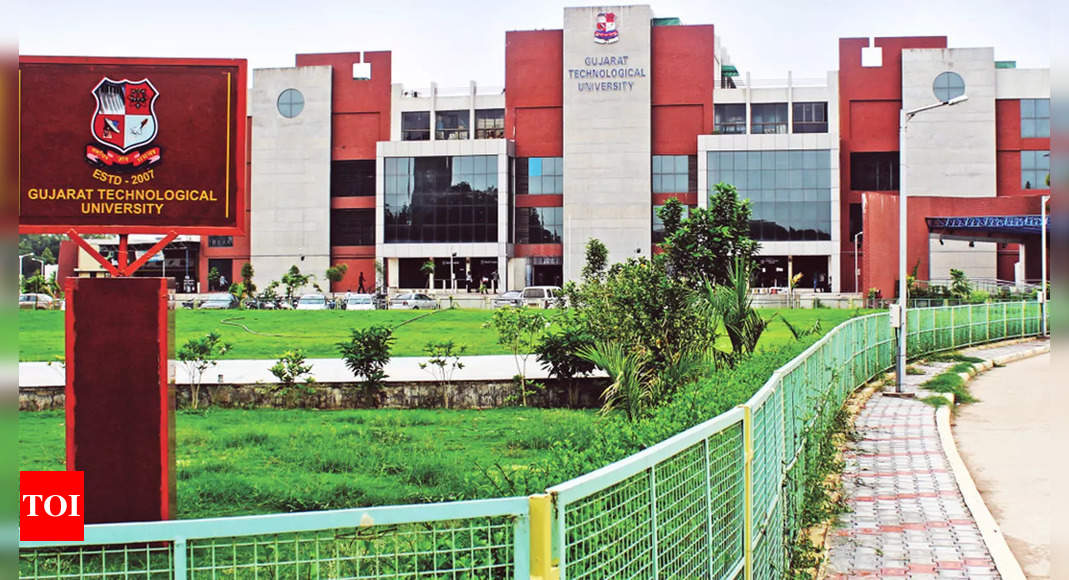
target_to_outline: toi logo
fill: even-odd
[[[21,471],[20,476],[20,541],[84,541],[84,473],[80,471]]]

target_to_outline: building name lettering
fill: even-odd
[[[579,92],[609,92],[630,91],[634,89],[635,81],[626,79],[642,79],[648,77],[645,67],[628,66],[629,56],[622,56],[588,56],[584,58],[584,68],[568,68],[568,75],[570,79],[577,81],[576,86]]]
[[[162,215],[166,202],[203,202],[212,203],[220,201],[213,189],[127,189],[99,188],[29,188],[26,193],[27,199],[45,201],[80,201],[79,208],[81,214],[135,214]]]

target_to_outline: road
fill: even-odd
[[[991,370],[976,377],[968,386],[980,402],[959,407],[954,433],[958,448],[987,506],[1000,525],[1009,546],[1029,578],[1050,578],[1053,483],[1051,460],[1064,457],[1064,443],[1052,436],[1052,429],[1060,419],[1051,364],[1051,354],[1046,354]]]

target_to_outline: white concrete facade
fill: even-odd
[[[995,197],[997,193],[996,172],[995,73],[993,48],[967,48],[963,49],[907,49],[902,51],[902,73],[903,109],[907,111],[939,102],[933,91],[933,83],[938,75],[947,71],[959,74],[964,81],[968,101],[949,107],[943,107],[919,113],[908,122],[905,140],[907,151],[907,196],[922,196]]]
[[[330,197],[332,109],[332,69],[328,65],[281,69],[258,69],[254,71],[249,111],[252,116],[251,188],[254,193],[250,223],[250,259],[259,280],[278,280],[293,265],[320,278],[330,265]],[[304,100],[303,110],[293,118],[285,118],[278,111],[277,104],[280,94],[290,88],[300,90]]]
[[[503,139],[471,139],[465,140],[427,141],[400,141],[378,142],[376,149],[376,199],[375,220],[376,258],[387,264],[392,281],[388,280],[390,287],[396,287],[397,258],[445,258],[456,252],[456,258],[479,258],[496,257],[498,261],[498,278],[501,287],[509,287],[509,276],[508,260],[512,253],[512,245],[508,242],[510,218],[509,214],[512,185],[510,181],[510,164],[515,152],[514,142]],[[497,162],[498,189],[497,206],[498,238],[496,242],[486,243],[385,243],[385,211],[384,160],[389,157],[442,157],[495,155]]]
[[[564,197],[563,208],[563,276],[565,280],[578,279],[585,260],[585,246],[590,238],[599,238],[608,248],[610,262],[621,261],[636,254],[648,256],[651,243],[651,76],[650,26],[653,13],[648,5],[572,8],[564,9],[563,72]],[[612,42],[600,43],[594,38],[600,13],[614,13],[618,37]]]
[[[746,134],[727,134],[699,135],[698,140],[698,207],[708,207],[710,187],[708,172],[708,155],[709,151],[826,150],[830,152],[829,182],[831,186],[830,212],[831,220],[830,240],[818,241],[760,241],[759,256],[827,256],[832,292],[838,292],[842,285],[836,274],[840,271],[840,234],[841,230],[838,85],[837,74],[833,72],[827,75],[824,86],[814,86],[811,81],[804,86],[796,86],[791,73],[777,87],[766,81],[763,87],[753,87],[749,77],[737,89],[716,89],[715,103],[743,103],[747,105],[747,119],[749,124],[751,103],[786,103],[788,114],[788,134],[750,134],[748,125]],[[826,133],[793,133],[793,106],[794,102],[827,102],[827,127]],[[739,197],[745,197],[745,188],[741,188]]]

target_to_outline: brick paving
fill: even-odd
[[[843,486],[849,511],[839,517],[838,525],[829,533],[827,577],[833,579],[874,578],[1000,578],[989,552],[960,492],[942,449],[935,419],[935,408],[916,399],[886,396],[878,392],[867,403],[854,422],[860,438],[844,454]],[[922,397],[929,395],[919,385],[948,368],[952,363],[916,364],[925,375],[907,375],[904,390]],[[968,354],[985,358],[996,358],[1032,347],[1028,343],[986,350],[969,350]]]

